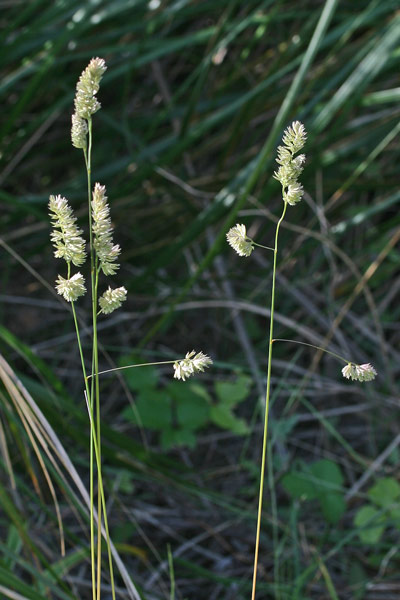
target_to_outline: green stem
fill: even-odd
[[[106,505],[105,500],[103,483],[101,470],[98,470],[98,483],[99,491],[101,499],[102,508],[104,519],[104,525],[106,533],[107,546],[109,551],[110,571],[110,576],[113,600],[115,600],[115,588],[113,570],[111,556],[110,537],[109,533],[108,520],[106,512]],[[100,459],[99,450],[97,442],[97,437],[95,434],[93,437],[94,448],[97,465],[101,464],[100,463]],[[89,414],[89,418],[91,423],[91,426],[94,430],[94,415],[89,398],[87,398],[87,406]],[[100,515],[98,515],[98,526],[101,534],[101,522]],[[87,396],[87,390],[86,393]]]
[[[92,586],[92,590],[93,600],[96,600],[96,588],[95,565],[95,553],[94,530],[94,524],[93,481],[93,446],[92,441],[94,434],[92,430],[93,425],[90,421],[90,498],[90,529],[91,551],[91,564]],[[90,393],[88,383],[88,379],[85,366],[78,324],[74,303],[75,302],[71,302],[72,309],[76,332],[82,368],[85,384],[86,394],[89,399],[90,397]]]
[[[93,329],[93,364],[95,376],[94,380],[95,382],[96,412],[96,424],[95,429],[97,438],[98,456],[97,464],[99,473],[101,470],[101,449],[100,398],[98,370],[98,348],[97,325],[97,314],[96,309],[97,305],[98,285],[98,273],[96,268],[93,294]],[[101,578],[101,553],[102,543],[101,528],[99,528],[97,542],[97,584],[98,600],[100,600]],[[101,497],[98,493],[98,513],[100,516],[100,524],[101,522]],[[95,261],[97,264],[97,256]]]
[[[268,247],[255,242],[255,241],[250,238],[249,239],[252,243],[254,245],[261,248],[273,251],[274,253],[274,248]]]
[[[99,274],[93,241],[91,199],[91,161],[92,139],[92,121],[90,117],[88,120],[88,149],[85,153],[85,159],[87,171],[88,193],[89,232],[90,246],[91,268],[92,310],[93,341],[92,364],[92,378],[91,393],[88,397],[88,402],[90,409],[90,416],[92,424],[91,431],[91,448],[94,443],[97,468],[99,493],[98,498],[98,522],[97,555],[97,600],[101,599],[101,524],[102,520],[101,515],[103,509],[104,524],[106,532],[106,536],[112,595],[112,599],[115,600],[115,588],[111,550],[108,522],[102,479],[101,456],[101,431],[100,398],[98,368],[98,350],[97,317],[98,276]],[[94,395],[96,399],[96,426],[94,418]],[[86,377],[86,383],[90,378]]]
[[[84,148],[84,153],[87,175],[88,205],[89,235],[90,260],[91,266],[92,311],[93,313],[94,299],[93,294],[94,282],[93,278],[94,266],[94,251],[92,225],[91,194],[91,161],[92,139],[92,122],[89,116],[88,123],[88,149]],[[94,426],[94,422],[90,422],[90,493],[91,515],[91,527],[94,526],[93,508],[94,500],[94,472],[93,449],[93,439],[95,435]],[[93,583],[93,573],[95,569],[95,564],[94,539],[93,541],[93,547],[91,551],[92,569],[93,600],[96,600],[96,582]],[[88,399],[93,410],[93,403],[94,387],[92,383],[90,394],[87,391]],[[98,515],[98,538],[101,525],[101,511]],[[95,372],[93,354],[92,355],[92,374]],[[101,590],[97,590],[98,595]],[[86,377],[85,383],[88,382]]]
[[[267,379],[264,424],[262,455],[260,477],[259,497],[257,521],[253,576],[252,593],[251,600],[255,600],[257,573],[259,549],[261,521],[263,497],[266,456],[267,444],[270,391],[271,375],[272,353],[273,328],[274,320],[275,292],[276,272],[279,229],[285,215],[288,202],[284,202],[284,206],[282,214],[276,226],[273,266],[271,302],[270,319],[270,328],[268,358]]]
[[[147,363],[138,364],[134,365],[129,365],[102,371],[96,373],[97,376],[103,374],[121,370],[132,368],[149,366],[160,365],[171,364],[184,359],[180,358],[181,359],[178,359],[166,361]],[[86,379],[90,379],[94,375],[89,375]]]
[[[92,292],[92,313],[93,311],[93,280],[94,256],[92,222],[91,184],[92,170],[92,120],[89,116],[88,123],[88,149],[84,148],[83,152],[85,159],[87,177],[88,199],[89,225],[90,270],[90,276]],[[94,422],[90,422],[90,495],[91,517],[90,528],[94,527],[93,507],[94,501],[94,481],[93,446],[93,439],[96,434],[94,430]],[[93,600],[96,600],[96,581],[93,582],[93,573],[95,570],[95,561],[94,540],[93,538],[91,551],[92,569]],[[93,410],[93,396],[94,390],[92,385],[90,393],[86,392],[88,396],[88,400],[91,404]],[[98,521],[97,526],[97,538],[99,535],[101,519],[101,511],[97,516]],[[94,361],[92,356],[92,373],[94,373]],[[97,590],[98,595],[101,590]],[[86,377],[85,383],[88,382]]]
[[[288,339],[276,338],[272,340],[272,343],[279,342],[288,342],[302,345],[314,348],[321,351],[326,353],[348,364],[356,364],[346,359],[342,356],[337,354],[322,347],[312,344],[294,340]]]

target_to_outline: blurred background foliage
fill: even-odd
[[[57,0],[1,1],[0,99],[1,296],[0,361],[1,533],[0,596],[35,600],[91,597],[85,488],[88,481],[88,425],[72,319],[52,287],[59,267],[49,242],[48,195],[61,193],[70,200],[84,228],[87,216],[85,172],[81,153],[70,145],[70,121],[77,78],[93,56],[103,57],[109,66],[98,93],[103,109],[94,116],[93,179],[107,186],[117,242],[122,245],[121,268],[114,282],[129,289],[124,308],[101,321],[102,367],[179,357],[193,348],[213,356],[213,369],[186,384],[171,381],[170,367],[137,370],[102,379],[104,460],[120,598],[135,598],[135,586],[143,599],[170,598],[171,579],[166,552],[170,544],[175,574],[174,598],[228,600],[249,598],[256,511],[271,277],[271,254],[257,249],[249,260],[237,257],[224,241],[229,226],[242,221],[257,241],[270,247],[282,200],[278,183],[272,179],[276,146],[284,128],[295,118],[304,122],[309,135],[304,175],[305,200],[289,210],[280,235],[276,336],[325,346],[358,362],[372,362],[380,375],[373,384],[359,385],[342,380],[339,363],[308,348],[280,343],[275,345],[268,484],[262,534],[259,599],[392,599],[399,597],[400,492],[398,482],[400,225],[399,214],[400,15],[398,1],[274,0]],[[88,296],[79,303],[79,318],[85,323],[91,310]],[[90,349],[90,331],[86,331],[85,348]]]

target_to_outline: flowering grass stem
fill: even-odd
[[[92,291],[92,316],[96,311],[96,305],[93,293],[94,285],[94,253],[91,208],[91,161],[92,139],[92,121],[90,117],[88,120],[88,146],[83,148],[85,162],[87,175],[88,201],[89,240],[90,254],[91,285]],[[92,585],[93,591],[93,600],[96,600],[95,557],[95,553],[94,536],[92,536],[92,530],[94,530],[94,467],[93,444],[93,439],[95,435],[94,423],[91,419],[90,424],[90,516],[91,540]],[[92,384],[90,392],[87,389],[88,401],[93,412],[93,399],[94,385]],[[93,330],[93,343],[92,366],[92,375],[95,371],[94,360],[94,327]],[[98,515],[98,519],[101,520],[101,511]],[[84,381],[87,382],[87,376]]]
[[[88,117],[88,148],[84,152],[87,172],[88,194],[89,233],[91,265],[92,311],[93,343],[92,354],[92,379],[91,392],[89,396],[89,403],[91,411],[91,424],[90,433],[91,439],[90,446],[91,466],[90,470],[91,480],[90,484],[91,492],[91,519],[93,519],[94,489],[93,444],[95,447],[95,452],[99,490],[98,499],[97,566],[97,600],[101,599],[101,553],[102,537],[101,533],[102,511],[105,525],[111,585],[112,599],[115,600],[115,588],[108,522],[102,482],[101,453],[101,429],[100,396],[98,372],[97,304],[99,271],[97,258],[94,251],[91,202],[91,163],[92,139],[92,118]],[[91,552],[92,560],[94,560],[94,551]],[[84,380],[88,382],[88,376]]]
[[[265,406],[264,425],[260,477],[259,496],[256,535],[254,558],[252,593],[251,599],[255,600],[259,549],[262,510],[264,486],[264,482],[266,458],[267,447],[268,429],[269,404],[270,398],[271,376],[272,352],[273,331],[274,319],[275,295],[276,273],[279,229],[285,215],[287,207],[287,203],[285,200],[282,214],[276,226],[273,264],[272,283],[270,318],[270,324],[267,373],[267,380]]]
[[[93,600],[96,600],[96,586],[95,563],[95,551],[94,528],[94,521],[93,498],[94,494],[93,461],[93,428],[94,426],[92,420],[90,420],[90,534],[91,546],[90,550],[91,554],[91,565],[92,587],[92,594]],[[72,311],[81,361],[83,375],[84,377],[87,402],[91,402],[91,395],[90,393],[84,360],[78,323],[75,309],[74,302],[71,302]]]

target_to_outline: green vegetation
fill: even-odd
[[[399,517],[398,350],[400,235],[398,170],[400,23],[397,1],[361,0],[357,3],[294,1],[99,0],[91,2],[34,0],[28,3],[6,2],[1,17],[0,94],[3,108],[0,126],[1,229],[0,426],[0,597],[37,599],[91,599],[89,483],[89,425],[72,317],[54,287],[59,268],[49,243],[48,195],[60,192],[68,198],[83,230],[87,222],[87,185],[80,152],[72,148],[69,137],[76,79],[92,57],[104,57],[108,66],[98,97],[105,109],[96,114],[92,163],[95,179],[107,187],[115,235],[122,249],[115,285],[127,288],[127,300],[119,311],[98,320],[100,370],[136,362],[170,361],[200,347],[213,358],[214,368],[189,382],[173,381],[171,365],[119,371],[100,377],[103,476],[108,508],[117,598],[250,599],[257,507],[273,253],[255,247],[251,259],[238,257],[226,243],[226,232],[236,223],[244,223],[250,236],[270,248],[282,207],[281,186],[271,177],[282,132],[294,119],[303,122],[308,133],[302,202],[288,211],[280,228],[274,335],[328,348],[361,364],[372,362],[379,376],[368,385],[342,379],[336,360],[308,346],[274,343],[265,493],[261,530],[257,598],[284,600],[397,597],[399,588]],[[84,352],[90,352],[91,299],[83,297],[76,306]],[[104,544],[102,597],[111,598],[107,553]]]

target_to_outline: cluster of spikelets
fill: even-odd
[[[212,359],[206,355],[202,352],[197,353],[193,350],[187,353],[184,359],[175,362],[173,366],[174,366],[174,378],[184,381],[195,373],[199,373],[212,364]]]
[[[278,146],[276,162],[280,165],[274,176],[282,185],[282,193],[283,201],[290,205],[295,205],[300,201],[304,193],[303,186],[299,183],[298,179],[303,170],[305,161],[305,155],[297,153],[304,147],[307,137],[304,125],[298,121],[294,121],[285,131],[282,140],[283,145]],[[229,244],[237,253],[241,257],[249,257],[254,249],[256,244],[247,234],[245,224],[237,224],[229,230],[226,236]],[[377,374],[376,370],[369,364],[358,365],[350,362],[342,369],[343,376],[348,379],[356,380],[361,382],[373,380]]]
[[[76,86],[75,105],[75,111],[72,117],[71,139],[74,147],[86,150],[87,146],[88,121],[90,120],[92,115],[96,113],[101,107],[96,95],[99,89],[101,79],[107,68],[103,59],[97,58],[93,58],[82,73]]]
[[[229,244],[240,256],[250,256],[254,248],[254,243],[252,239],[247,236],[246,228],[244,224],[236,224],[236,226],[231,228],[228,232],[226,237]]]
[[[294,121],[285,131],[282,140],[283,145],[278,147],[277,152],[278,156],[276,160],[280,166],[278,170],[274,173],[274,178],[278,180],[282,186],[282,193],[283,201],[290,205],[294,205],[301,200],[304,192],[303,188],[298,179],[303,170],[305,161],[305,154],[296,155],[303,147],[306,141],[307,135],[303,124],[298,121]],[[254,241],[247,236],[246,228],[244,224],[237,224],[227,232],[227,241],[236,252],[241,256],[247,257],[250,256],[255,246]]]
[[[114,275],[120,266],[115,262],[120,253],[120,245],[113,245],[112,234],[112,228],[110,216],[110,211],[105,192],[105,187],[96,182],[93,193],[92,210],[94,241],[94,246],[100,267],[105,275]]]
[[[56,283],[56,290],[67,302],[74,302],[86,292],[84,276],[79,272],[70,276],[71,263],[79,268],[86,260],[86,243],[82,236],[82,230],[77,227],[73,212],[66,199],[59,196],[50,196],[49,207],[53,228],[51,239],[55,248],[55,257],[64,259],[68,266],[68,278],[58,276]],[[77,85],[75,100],[75,112],[72,117],[72,128],[71,132],[72,144],[86,153],[88,128],[88,122],[93,114],[98,111],[101,106],[96,96],[99,89],[100,81],[106,69],[104,60],[99,58],[93,58],[82,74]],[[93,240],[96,267],[106,275],[114,275],[119,267],[116,261],[120,253],[120,246],[113,243],[110,211],[105,192],[105,187],[96,182],[94,187],[91,204]],[[122,287],[113,290],[109,287],[105,293],[99,298],[100,312],[108,314],[119,308],[126,297],[126,289]]]
[[[70,276],[71,263],[79,268],[86,260],[86,243],[82,236],[83,231],[76,226],[76,218],[66,199],[59,196],[50,196],[49,209],[53,228],[51,239],[55,248],[55,257],[64,259],[68,266],[68,278],[58,275],[56,282],[56,290],[67,302],[74,302],[86,292],[84,276],[79,272]],[[73,146],[83,150],[87,161],[87,139],[91,123],[91,118],[101,107],[96,95],[99,89],[101,79],[106,69],[105,60],[94,57],[82,73],[76,86],[75,111],[72,117],[71,138]],[[114,275],[119,267],[117,260],[121,251],[120,246],[113,243],[111,218],[105,187],[96,182],[92,195],[91,207],[93,242],[96,269],[108,276]],[[201,352],[192,351],[187,353],[185,358],[174,363],[174,377],[184,381],[195,373],[199,373],[212,364],[211,358]],[[109,314],[120,307],[126,299],[127,293],[125,286],[113,289],[109,286],[99,299],[100,313]]]
[[[301,154],[295,157],[295,156],[303,147],[306,141],[306,132],[303,124],[298,121],[294,121],[285,131],[282,140],[284,146],[279,146],[277,151],[278,155],[276,162],[280,165],[278,169],[274,174],[274,178],[278,180],[282,186],[283,200],[290,205],[294,205],[301,200],[304,192],[302,185],[298,182],[298,178],[303,171],[305,160],[305,155]]]
[[[342,369],[342,373],[345,378],[362,382],[367,381],[371,381],[376,377],[377,373],[373,366],[369,363],[359,365],[350,362]]]

